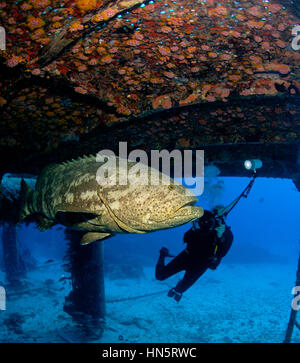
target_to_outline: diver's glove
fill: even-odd
[[[179,292],[174,289],[176,288],[171,288],[173,289],[170,289],[168,293],[168,297],[172,297],[176,300],[175,301],[179,302],[182,296],[182,293]]]
[[[224,224],[219,224],[215,229],[216,233],[217,231],[217,236],[218,238],[222,238],[223,235],[225,231],[226,227],[226,225]]]
[[[160,256],[165,257],[174,257],[174,256],[170,254],[168,249],[166,247],[162,247],[160,251]]]
[[[216,270],[216,269],[218,266],[220,262],[218,258],[214,256],[212,256],[211,258],[210,256],[208,267],[209,269]]]

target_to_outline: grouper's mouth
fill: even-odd
[[[186,203],[180,207],[176,210],[175,209],[174,215],[176,215],[178,211],[180,211],[187,207],[194,207],[194,205],[196,202],[197,201],[193,200],[191,201],[190,201]]]
[[[194,206],[194,203],[188,203],[178,209],[171,218],[172,219],[185,219],[186,221],[187,222],[192,221],[201,217],[204,213],[204,211],[202,207]]]
[[[187,223],[199,218],[204,214],[204,211],[202,207],[194,206],[195,202],[197,201],[193,198],[194,199],[184,204],[178,208],[168,217],[164,219],[156,220],[153,219],[153,222],[162,223],[167,222],[171,220],[175,221],[178,220],[178,221],[182,220],[182,223]]]

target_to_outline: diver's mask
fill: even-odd
[[[200,230],[207,231],[211,231],[215,229],[216,225],[216,221],[215,217],[213,213],[207,210],[205,210],[203,215],[202,217],[198,219],[198,223]]]

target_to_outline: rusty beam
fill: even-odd
[[[71,24],[62,29],[58,35],[54,38],[48,46],[44,48],[38,57],[38,60],[34,59],[33,63],[37,63],[41,66],[44,67],[54,61],[61,54],[72,45],[92,32],[99,29],[102,26],[113,20],[118,16],[128,11],[132,11],[142,3],[145,1],[142,0],[117,0],[106,4],[97,9],[86,14],[82,20],[79,18],[74,19]],[[70,29],[74,23],[78,22],[79,20],[83,29],[75,32],[71,32]],[[101,14],[105,14],[105,20],[97,21],[97,15],[101,20]],[[109,10],[109,15],[107,15],[107,10]]]

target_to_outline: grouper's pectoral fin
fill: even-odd
[[[106,238],[111,237],[114,235],[110,233],[98,232],[89,232],[85,234],[84,234],[82,238],[80,243],[83,245],[86,245],[95,241],[101,240]]]
[[[89,212],[84,212],[80,211],[76,212],[74,211],[69,211],[59,210],[56,214],[55,219],[60,223],[66,226],[70,226],[84,222],[91,220],[94,218],[98,216],[99,215]]]

